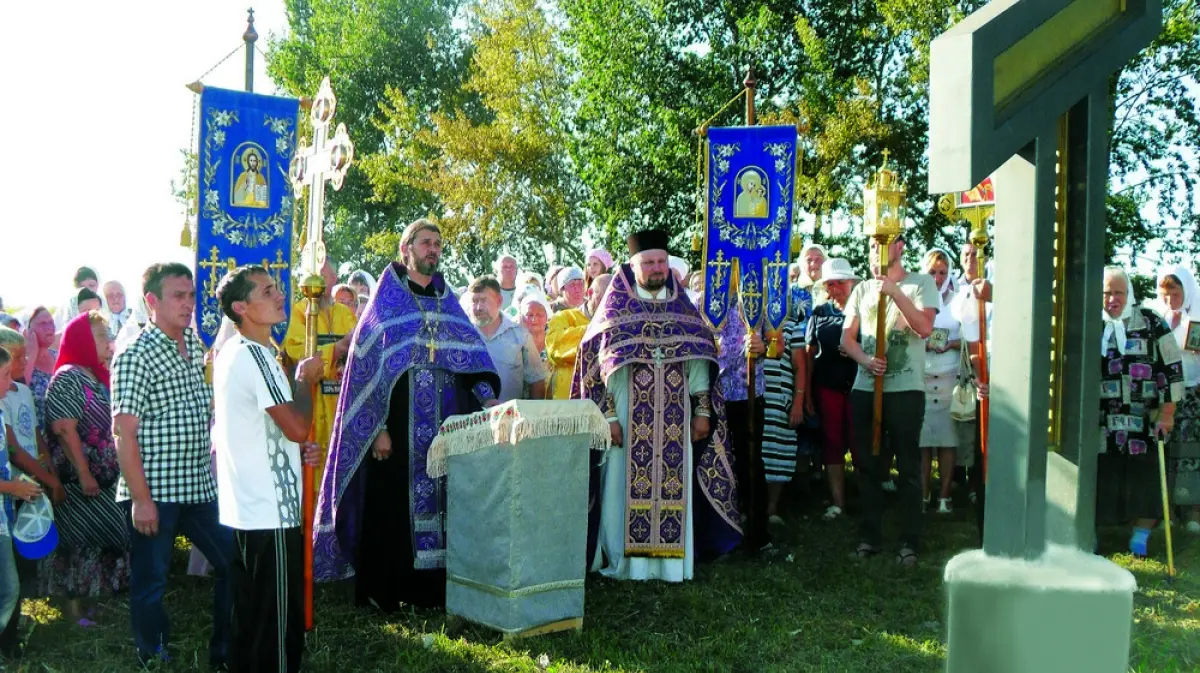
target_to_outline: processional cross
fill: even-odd
[[[329,181],[335,190],[339,190],[353,159],[354,147],[343,124],[339,124],[332,138],[328,137],[329,126],[336,110],[336,100],[328,76],[323,80],[311,110],[310,118],[313,128],[313,143],[311,147],[301,146],[294,155],[288,172],[296,193],[309,186],[309,205],[306,225],[307,239],[302,255],[302,269],[306,275],[301,285],[302,291],[308,300],[306,326],[305,354],[309,359],[317,353],[317,320],[320,302],[326,290],[326,285],[321,273],[326,258],[323,234],[325,181]],[[305,585],[304,589],[306,629],[311,630],[313,625],[312,604],[313,579],[312,575],[315,468],[305,465],[303,477],[303,509]],[[315,441],[315,414],[314,424],[310,431],[310,441]]]

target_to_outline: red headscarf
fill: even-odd
[[[81,314],[67,323],[61,338],[57,359],[54,366],[54,371],[56,375],[63,366],[71,365],[86,368],[106,387],[110,387],[110,374],[108,369],[99,359],[91,324],[87,314]]]

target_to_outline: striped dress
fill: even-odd
[[[791,316],[784,325],[783,334],[784,346],[778,359],[765,358],[763,369],[765,378],[764,421],[762,432],[762,452],[767,482],[790,482],[796,470],[798,447],[798,431],[790,426],[789,415],[793,400],[794,378],[792,355],[796,350],[804,352],[807,321],[812,311],[812,296],[808,290],[792,285]]]
[[[68,365],[56,372],[48,386],[45,402],[47,430],[55,420],[72,419],[77,421],[76,431],[91,474],[100,487],[101,493],[95,497],[85,496],[75,468],[69,459],[67,445],[52,436],[52,455],[60,478],[67,493],[67,499],[55,507],[55,520],[60,536],[58,548],[38,568],[42,594],[85,597],[116,593],[128,588],[130,574],[128,534],[124,509],[116,501],[116,485],[119,474],[115,444],[112,436],[109,391],[85,369]]]

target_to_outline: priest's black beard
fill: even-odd
[[[665,277],[661,280],[656,280],[648,279],[643,286],[644,289],[650,292],[656,292],[664,287],[666,283]]]

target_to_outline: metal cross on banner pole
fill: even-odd
[[[310,119],[313,127],[313,143],[311,147],[301,146],[295,154],[290,166],[289,176],[297,194],[307,185],[309,189],[309,204],[306,225],[307,241],[302,253],[301,273],[306,274],[300,286],[307,300],[305,354],[308,359],[317,354],[317,320],[319,305],[327,287],[321,273],[326,257],[323,232],[325,181],[329,181],[335,190],[339,190],[353,158],[354,148],[343,123],[338,125],[332,138],[327,134],[336,109],[336,100],[328,76],[322,82],[311,109]],[[306,630],[313,629],[313,529],[315,510],[315,467],[304,465],[303,481],[304,593]],[[315,441],[316,418],[315,413],[308,441]],[[319,398],[314,384],[313,400]]]

